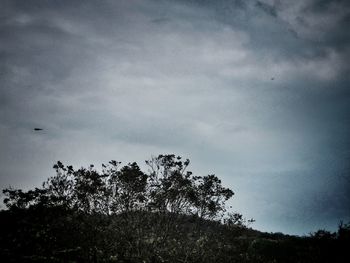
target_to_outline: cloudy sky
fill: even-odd
[[[70,0],[30,1],[0,0],[0,188],[11,186],[28,189],[38,185],[54,173],[52,166],[58,159],[76,167],[105,163],[112,159],[124,162],[136,161],[142,164],[144,160],[161,153],[175,153],[191,160],[191,170],[196,174],[214,173],[223,179],[225,185],[233,189],[236,195],[231,202],[233,209],[257,220],[253,227],[261,230],[305,235],[320,228],[335,230],[340,220],[350,221],[350,86],[350,5],[348,1],[306,0],[291,1],[275,0],[168,0],[74,1]],[[34,127],[44,128],[39,132],[32,131]]]

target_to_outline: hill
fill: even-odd
[[[315,235],[307,237],[290,236],[279,233],[265,233],[239,226],[228,226],[219,222],[186,215],[167,213],[143,212],[139,211],[107,216],[100,214],[88,214],[59,207],[46,208],[42,207],[33,207],[26,209],[0,211],[1,234],[0,243],[0,258],[2,262],[174,262],[344,262],[349,262],[350,256],[347,248],[350,235],[350,227],[341,227],[336,235],[321,230]]]
[[[227,211],[225,201],[234,195],[233,191],[222,186],[221,181],[215,175],[197,176],[186,170],[189,162],[173,155],[161,155],[146,162],[150,169],[148,173],[143,173],[135,162],[120,168],[120,163],[113,161],[103,167],[103,172],[96,171],[93,166],[76,170],[71,166],[65,166],[60,162],[54,165],[56,175],[48,179],[41,187],[26,192],[20,189],[4,189],[6,210],[0,211],[0,262],[125,262],[241,262],[245,263],[262,262],[350,262],[350,257],[347,246],[350,240],[350,226],[341,224],[337,233],[320,230],[310,236],[304,237],[291,236],[280,233],[265,233],[249,228],[249,224],[255,220],[247,220],[240,214]]]

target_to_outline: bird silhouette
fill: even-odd
[[[34,131],[40,131],[44,129],[41,128],[34,128]]]

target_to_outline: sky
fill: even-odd
[[[336,230],[340,220],[350,222],[350,44],[350,1],[304,0],[287,1],[269,0],[119,0],[82,1],[62,0],[40,1],[0,0],[0,189],[11,187],[29,189],[38,186],[50,176],[54,175],[53,164],[59,160],[76,168],[93,164],[98,166],[111,160],[121,161],[125,164],[136,161],[143,167],[144,160],[159,154],[173,153],[191,159],[190,169],[196,175],[216,174],[236,194],[228,204],[248,218],[257,220],[251,227],[262,231],[304,235],[319,229]],[[35,132],[36,127],[45,129]]]

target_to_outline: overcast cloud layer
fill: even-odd
[[[307,234],[320,228],[335,229],[340,220],[350,221],[350,179],[349,175],[350,143],[350,66],[350,6],[348,1],[303,0],[297,1],[249,0],[129,1],[0,1],[0,188],[10,186],[28,188],[36,186],[53,174],[52,165],[58,160],[76,167],[105,163],[112,159],[125,162],[137,161],[141,164],[152,155],[163,153],[175,153],[191,159],[191,170],[198,174],[216,173],[236,194],[231,204],[236,211],[258,220],[253,227],[261,230],[300,234]],[[43,132],[33,132],[34,127],[44,128]]]

